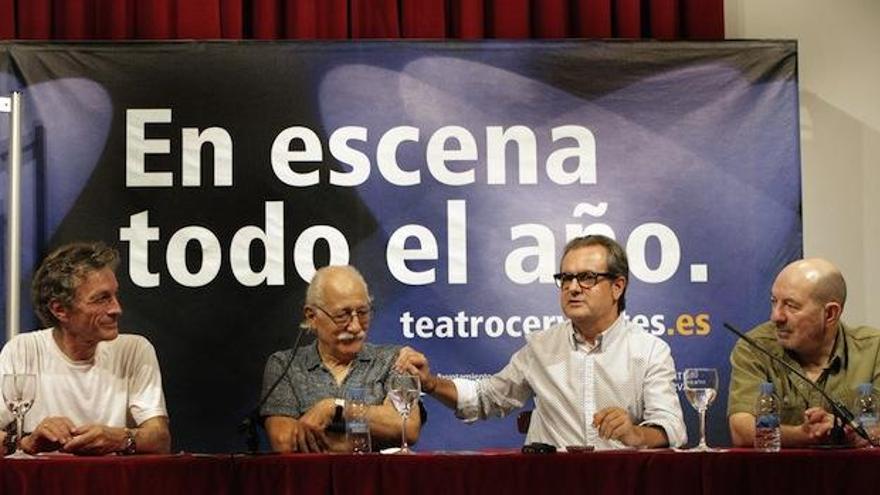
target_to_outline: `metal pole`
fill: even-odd
[[[7,245],[7,257],[6,261],[7,271],[6,287],[7,291],[6,306],[6,337],[7,341],[18,335],[20,328],[20,295],[21,205],[20,191],[21,175],[21,92],[13,92],[11,99],[10,126],[11,131],[8,170]]]

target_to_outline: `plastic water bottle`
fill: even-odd
[[[760,385],[760,394],[757,399],[755,411],[756,422],[754,447],[759,450],[767,452],[775,452],[780,450],[781,444],[781,434],[779,418],[779,398],[775,395],[773,383],[765,382]]]
[[[364,416],[360,418],[348,420],[346,424],[346,432],[352,453],[362,454],[371,452],[371,437],[368,422]]]
[[[876,440],[878,431],[878,413],[877,402],[873,393],[873,385],[870,383],[863,383],[858,386],[858,395],[854,407],[855,414],[858,421],[871,437]]]
[[[367,414],[368,410],[368,406],[366,402],[366,389],[362,388],[351,388],[347,394],[345,417],[346,415],[346,436],[352,453],[359,454],[371,453],[371,437],[368,418]]]

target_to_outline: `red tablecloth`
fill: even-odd
[[[0,460],[0,494],[55,494],[118,493],[171,495],[222,494],[387,494],[410,493],[416,495],[470,493],[528,494],[575,493],[718,495],[753,493],[799,494],[875,493],[880,487],[880,450],[795,450],[772,454],[738,450],[721,453],[691,454],[662,450],[543,455],[525,455],[510,452],[481,454],[420,454],[412,456],[355,455],[169,456],[109,457],[99,458],[43,457],[32,460]]]
[[[323,494],[376,494],[409,493],[421,495],[459,493],[497,493],[506,495],[555,493],[672,494],[678,495],[768,493],[805,495],[831,493],[873,493],[880,488],[880,451],[862,450],[796,450],[777,453],[761,453],[748,450],[733,450],[721,453],[684,453],[662,450],[543,455],[524,455],[516,453],[479,455],[353,456],[331,456],[295,455],[242,458],[235,460],[233,493]]]
[[[32,459],[0,459],[0,495],[55,494],[74,495],[97,494],[138,494],[185,495],[208,494],[226,495],[230,493],[233,466],[230,456],[151,455],[130,457],[118,456],[92,457],[57,456],[42,456]]]

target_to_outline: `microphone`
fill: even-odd
[[[282,372],[268,390],[261,398],[253,410],[248,414],[244,418],[238,426],[239,433],[246,435],[245,439],[248,452],[255,453],[259,450],[259,437],[257,431],[257,425],[260,424],[260,410],[288,372],[297,353],[301,339],[305,333],[304,327],[299,327],[290,357],[288,359]]]
[[[834,418],[834,425],[831,432],[831,439],[834,444],[841,445],[845,443],[844,425],[848,426],[873,447],[880,446],[855,419],[854,414],[843,404],[832,397],[821,388],[791,365],[765,349],[751,338],[724,321],[723,326],[742,339],[753,348],[768,356],[774,362],[780,364],[790,372],[819,393],[828,403]]]

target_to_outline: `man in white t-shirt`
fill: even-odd
[[[73,243],[58,248],[43,261],[33,278],[32,295],[35,311],[48,328],[19,335],[7,343],[0,353],[0,374],[31,373],[37,377],[36,398],[25,419],[21,447],[28,453],[59,451],[86,455],[150,453],[166,453],[170,451],[170,435],[159,366],[153,346],[142,336],[119,333],[118,321],[122,311],[117,295],[118,285],[114,272],[119,263],[118,251],[101,243]],[[0,411],[0,426],[14,422],[10,412],[3,407]]]

